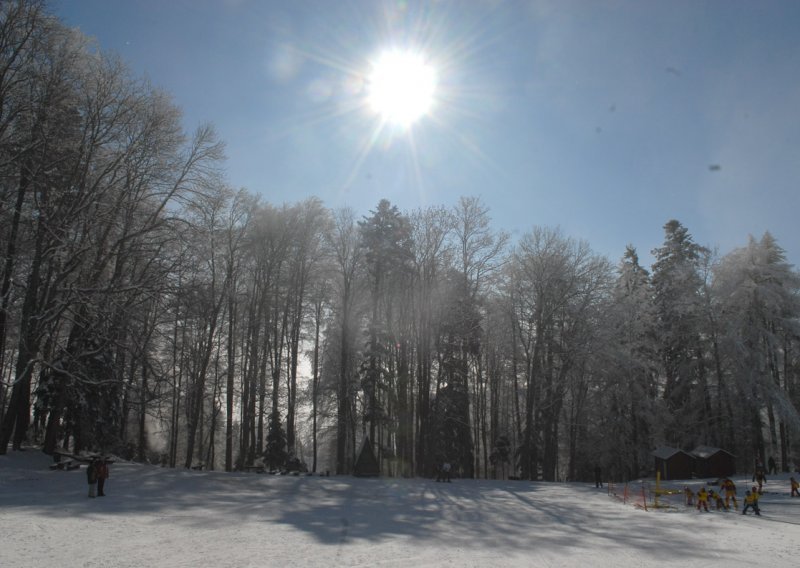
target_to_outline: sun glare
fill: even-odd
[[[391,51],[383,54],[375,61],[368,82],[368,99],[370,107],[387,122],[406,127],[410,125],[429,112],[434,103],[436,83],[436,72],[419,54],[399,51]]]

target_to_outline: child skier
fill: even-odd
[[[725,503],[720,494],[715,491],[712,488],[709,493],[709,499],[715,504],[716,510],[724,509],[725,510],[729,510]]]
[[[758,494],[756,490],[752,492],[748,490],[745,497],[745,505],[743,509],[743,515],[745,515],[749,508],[753,508],[754,511],[757,516],[760,516],[760,510],[758,506]]]
[[[709,511],[707,503],[708,503],[708,494],[705,487],[701,487],[697,494],[697,506],[698,512],[702,506],[707,513]]]
[[[684,491],[687,506],[693,506],[694,492],[688,487],[690,486],[685,486]]]
[[[734,508],[738,511],[738,504],[736,496],[736,487],[733,481],[729,478],[725,478],[721,485],[721,489],[725,491],[725,501],[726,509],[729,509],[730,505],[730,500],[733,499]]]
[[[791,489],[790,497],[800,497],[800,484],[794,477],[790,477],[790,481]]]

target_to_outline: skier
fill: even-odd
[[[753,471],[752,482],[756,481],[757,474],[759,470],[763,470],[763,466],[759,458],[756,458],[755,461],[754,469]]]
[[[757,516],[760,516],[760,510],[758,506],[758,495],[754,487],[754,491],[746,491],[745,504],[742,514],[745,515],[749,508],[753,508],[754,511]]]
[[[773,457],[771,455],[768,459],[768,472],[772,475],[777,475],[776,463]]]
[[[733,481],[729,478],[725,478],[722,483],[721,486],[725,493],[725,501],[726,509],[729,509],[730,505],[730,500],[732,500],[734,505],[734,509],[738,510],[738,504],[736,496],[736,487]]]
[[[109,476],[108,462],[104,459],[102,459],[97,462],[96,467],[98,495],[99,497],[105,496],[104,489],[105,481]]]
[[[763,493],[763,486],[767,481],[765,473],[763,468],[761,468],[756,471],[755,477],[758,484],[758,493],[761,494]]]
[[[690,488],[689,486],[685,486],[684,490],[684,494],[686,499],[686,505],[691,507],[694,503],[693,504],[694,497],[694,493]]]
[[[93,457],[87,467],[87,479],[89,486],[88,498],[95,498],[95,490],[97,483],[98,478],[97,473],[96,461]]]
[[[717,510],[723,509],[728,511],[728,508],[725,503],[720,494],[711,489],[709,493],[709,498],[715,505]]]
[[[698,512],[702,506],[705,511],[709,513],[708,504],[707,506],[709,496],[707,492],[705,487],[701,487],[697,494],[697,506]]]
[[[790,477],[790,482],[791,490],[790,497],[800,497],[800,484],[794,477]]]

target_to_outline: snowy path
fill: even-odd
[[[177,471],[123,463],[113,465],[106,498],[86,499],[84,471],[50,472],[45,456],[26,452],[24,468],[18,454],[0,457],[0,567],[37,567],[46,565],[96,567],[170,566],[373,566],[581,566],[613,566],[617,568],[652,566],[768,566],[774,568],[798,566],[800,505],[800,500],[784,499],[764,508],[784,523],[732,513],[645,512],[611,499],[603,491],[582,485],[458,480],[448,485],[425,480],[298,477]]]

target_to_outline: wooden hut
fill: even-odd
[[[734,475],[736,471],[735,460],[735,456],[725,450],[718,448],[706,446],[699,446],[691,452],[695,459],[695,472],[698,477],[717,478],[728,477]]]
[[[692,478],[694,467],[694,460],[693,456],[682,450],[669,447],[661,447],[652,452],[655,459],[655,470],[660,473],[662,479],[667,480],[684,479],[688,479]]]
[[[353,475],[360,477],[379,476],[380,472],[380,468],[371,443],[369,437],[365,437],[355,462],[353,471]]]

